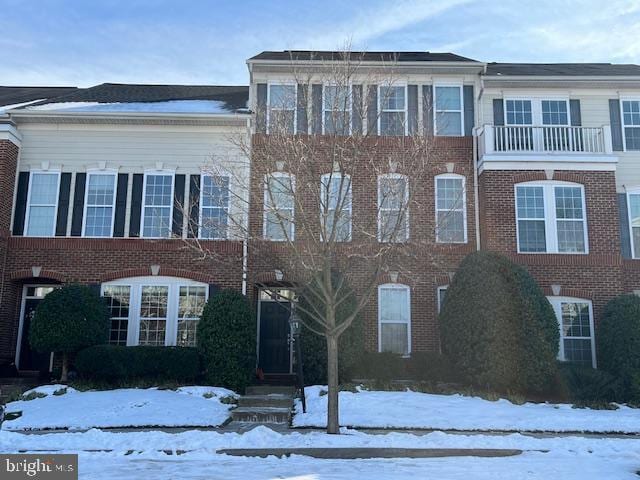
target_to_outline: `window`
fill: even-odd
[[[113,226],[116,195],[116,175],[113,173],[88,173],[86,183],[85,202],[84,225],[84,236],[93,237],[111,237],[113,233]]]
[[[201,221],[199,238],[207,239],[226,239],[228,234],[229,196],[229,177],[223,176],[202,175],[202,183],[200,204],[201,208]]]
[[[345,86],[325,85],[323,92],[323,126],[325,134],[349,135],[351,122],[351,92],[349,86]]]
[[[505,100],[506,124],[508,125],[532,125],[532,104],[531,100]]]
[[[442,243],[466,243],[467,239],[466,218],[465,180],[462,176],[448,174],[450,175],[440,175],[435,178],[436,204],[436,241]]]
[[[411,332],[410,295],[410,290],[408,286],[396,284],[379,285],[378,292],[379,341],[379,351],[384,352],[390,352],[403,355],[408,355],[411,351],[411,345],[410,336]]]
[[[322,237],[330,239],[335,232],[335,241],[351,241],[352,219],[352,197],[351,180],[350,176],[337,173],[327,174],[322,176],[321,185],[321,217]]]
[[[515,186],[518,248],[518,253],[588,253],[585,198],[582,185],[566,183],[551,182],[542,184],[520,184]]]
[[[442,136],[459,136],[463,135],[463,111],[462,90],[462,86],[435,86],[435,106],[434,110],[435,116],[435,134]]]
[[[448,286],[441,286],[437,288],[437,312],[440,313],[445,299]]]
[[[569,125],[568,105],[566,100],[541,100],[542,125]]]
[[[126,345],[128,336],[128,325],[130,301],[130,287],[126,285],[112,285],[106,286],[103,290],[103,296],[106,300],[110,314],[111,324],[110,330],[109,343],[117,345]]]
[[[269,97],[268,102],[269,106],[268,113],[268,128],[270,133],[282,133],[293,134],[295,131],[296,109],[296,97],[297,85],[293,84],[271,84],[269,87]]]
[[[102,285],[102,294],[109,307],[111,320],[110,343],[120,345],[195,346],[197,325],[208,296],[208,285],[186,279],[171,277],[153,276],[155,277],[138,277],[113,281]]]
[[[143,237],[150,238],[168,238],[171,234],[171,223],[173,204],[173,198],[174,174],[154,174],[149,173],[145,175],[145,181],[143,199]]]
[[[379,125],[379,129],[380,135],[394,136],[402,136],[406,134],[407,122],[406,123],[407,107],[407,103],[406,86],[379,86],[379,104],[380,108]]]
[[[628,210],[631,240],[633,258],[640,258],[640,192],[636,193],[629,192],[628,195]]]
[[[293,240],[295,231],[294,218],[294,203],[295,181],[294,177],[287,174],[275,173],[266,176],[265,185],[264,203],[265,207],[264,220],[264,238],[274,241],[280,241]]]
[[[640,150],[640,101],[636,100],[622,100],[622,120],[624,131],[624,142],[626,150]]]
[[[27,226],[26,231],[26,236],[47,237],[54,236],[58,203],[58,197],[60,176],[59,172],[47,173],[49,172],[33,172],[30,176],[29,192],[26,218],[25,222]]]
[[[404,242],[408,240],[409,236],[408,207],[408,201],[409,189],[407,177],[403,175],[393,174],[378,176],[378,233],[379,241],[386,242]]]
[[[548,297],[558,319],[560,332],[559,360],[596,367],[592,304],[587,300],[565,297]]]

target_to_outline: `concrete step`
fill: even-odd
[[[291,419],[291,408],[275,407],[239,407],[231,411],[232,420],[237,422],[260,423],[277,423],[275,424],[289,423]]]
[[[246,387],[245,394],[251,396],[261,395],[280,394],[293,396],[295,393],[295,387],[289,386],[260,385],[255,385]]]
[[[243,396],[238,399],[238,407],[270,407],[291,408],[293,404],[293,397],[289,395],[279,394],[272,394],[268,395],[249,395]]]

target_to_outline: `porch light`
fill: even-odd
[[[301,331],[301,321],[299,316],[296,310],[294,305],[292,305],[289,319],[289,323],[291,328],[291,333],[295,336],[299,335]]]

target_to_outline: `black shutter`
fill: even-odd
[[[434,136],[433,111],[433,87],[430,85],[423,85],[422,91],[423,99],[423,114],[424,134],[428,136]]]
[[[570,107],[570,114],[571,126],[581,126],[581,108],[579,99],[572,99],[569,101]]]
[[[82,227],[84,208],[84,202],[86,183],[86,173],[76,173],[76,177],[74,195],[73,209],[71,229],[71,236],[82,236]]]
[[[322,100],[323,102],[322,93],[323,88],[322,84],[312,84],[312,119],[312,130],[311,130],[313,134],[322,134]]]
[[[256,119],[256,133],[266,133],[267,104],[267,84],[262,84],[257,84]]]
[[[175,185],[174,186],[175,193],[174,198],[173,219],[172,232],[177,237],[182,237],[183,221],[183,209],[187,208],[185,204],[185,174],[176,174],[174,181]]]
[[[629,221],[627,199],[627,195],[623,193],[618,194],[619,218],[621,245],[621,251],[623,258],[632,258],[632,254],[630,230]]]
[[[464,114],[464,136],[471,136],[475,120],[474,115],[474,87],[471,85],[464,85],[463,88]]]
[[[55,236],[66,236],[68,215],[69,211],[70,190],[72,173],[61,173],[58,208],[56,224],[56,229]]]
[[[621,119],[620,104],[618,99],[609,99],[610,122],[611,126],[612,146],[614,151],[623,151],[623,134],[622,130]]]
[[[118,174],[117,181],[117,189],[115,207],[114,228],[113,237],[124,237],[125,222],[126,214],[126,206],[128,183],[128,174]]]
[[[363,94],[362,85],[352,85],[352,135],[358,135],[362,134],[363,116]]]
[[[200,198],[200,184],[201,176],[194,174],[190,176],[190,213],[189,226],[187,234],[188,238],[193,238],[197,236],[199,229],[199,220]]]
[[[131,203],[130,225],[129,234],[130,237],[139,237],[140,235],[141,218],[142,200],[143,188],[144,174],[133,174],[132,196]]]
[[[16,196],[16,201],[14,214],[13,231],[13,235],[18,236],[22,236],[24,233],[24,227],[28,194],[29,176],[29,172],[20,172],[18,175],[18,180]]]
[[[298,84],[297,91],[297,103],[296,124],[296,132],[299,134],[304,134],[308,133],[307,102],[308,104],[308,86],[303,84]]]
[[[408,101],[407,105],[408,109],[408,134],[413,135],[417,134],[418,126],[418,85],[408,85],[407,89],[408,95]]]
[[[213,297],[214,295],[220,291],[220,287],[218,285],[214,284],[209,284],[209,299]]]
[[[503,99],[493,99],[493,126],[501,126],[505,125],[504,110],[504,106]]]
[[[378,86],[376,85],[369,85],[367,93],[367,135],[378,135]]]

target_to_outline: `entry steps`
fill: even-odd
[[[238,399],[238,407],[231,411],[232,421],[246,423],[275,424],[289,424],[291,420],[291,415],[295,391],[295,387],[285,386],[258,385],[260,386],[250,386],[246,388],[246,394]]]

